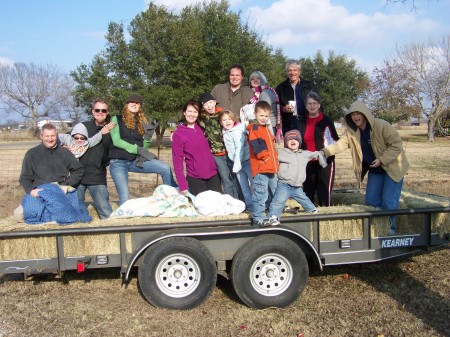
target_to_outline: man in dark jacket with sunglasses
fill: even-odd
[[[108,218],[112,211],[109,201],[109,194],[107,188],[107,167],[109,164],[108,154],[111,143],[112,143],[110,133],[102,135],[102,141],[95,146],[88,149],[83,156],[79,159],[84,168],[85,172],[80,184],[77,189],[78,198],[80,202],[80,208],[84,213],[88,213],[84,202],[86,190],[88,190],[93,200],[95,210],[96,210],[100,219]],[[109,111],[107,103],[102,99],[93,100],[92,107],[93,120],[87,122],[83,122],[88,132],[88,137],[91,137],[97,133],[110,121]]]

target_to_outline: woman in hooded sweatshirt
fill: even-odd
[[[393,210],[398,208],[399,201],[404,177],[410,167],[404,151],[401,138],[397,130],[385,120],[374,118],[368,107],[362,101],[355,101],[350,107],[344,121],[346,132],[336,143],[323,149],[324,154],[328,157],[350,148],[353,161],[352,165],[357,179],[360,185],[366,173],[368,172],[368,179],[366,189],[365,204],[387,210]],[[396,235],[397,228],[395,216],[391,216],[389,235]]]
[[[92,137],[88,139],[88,133],[86,127],[83,123],[79,123],[75,125],[70,133],[70,135],[66,133],[59,133],[58,136],[61,145],[69,149],[77,159],[81,157],[87,150],[87,149],[96,145],[101,142],[103,134],[109,133],[110,130],[116,126],[116,124],[112,123],[107,124],[98,132]]]
[[[70,134],[58,134],[59,142],[60,140],[61,145],[69,149],[74,155],[77,159],[81,157],[87,150],[87,149],[96,145],[102,140],[102,135],[109,133],[111,129],[117,125],[114,123],[109,123],[103,126],[101,130],[92,137],[88,139],[88,132],[86,126],[82,123],[77,123],[73,128]]]
[[[250,74],[248,82],[251,88],[255,94],[250,101],[251,105],[259,101],[266,101],[271,106],[270,123],[272,127],[273,134],[276,135],[277,141],[281,141],[281,123],[280,104],[278,96],[274,88],[270,87],[267,82],[266,76],[260,71],[254,71]]]
[[[218,173],[216,164],[208,141],[197,122],[199,114],[199,106],[196,100],[191,100],[186,102],[183,108],[181,121],[172,137],[172,158],[175,175],[178,182],[180,192],[185,195],[191,194],[195,196],[200,193],[205,191],[210,190],[222,193],[221,182]],[[184,174],[184,163],[186,167],[186,177]]]

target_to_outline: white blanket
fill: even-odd
[[[196,196],[194,201],[194,205],[198,213],[205,216],[221,216],[225,215],[238,214],[242,213],[245,209],[245,203],[242,201],[234,198],[227,194],[222,194],[218,192],[212,191],[206,191],[200,193]]]

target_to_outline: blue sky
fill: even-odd
[[[282,48],[287,57],[294,58],[314,55],[319,49],[326,53],[331,49],[340,54],[344,54],[357,60],[359,66],[370,73],[374,66],[380,65],[383,59],[393,53],[397,44],[401,45],[408,42],[440,37],[450,32],[448,17],[450,10],[450,0],[416,0],[417,11],[412,10],[410,1],[405,5],[386,5],[386,0],[231,0],[231,10],[242,10],[242,18],[248,18],[254,27],[260,30],[268,44],[276,48]],[[141,0],[78,0],[74,1],[50,0],[2,0],[0,15],[0,63],[31,62],[44,65],[50,63],[58,66],[65,71],[73,70],[82,63],[90,63],[94,55],[104,49],[105,43],[104,37],[109,21],[122,22],[127,26],[133,18],[147,7],[149,1]],[[180,0],[156,0],[155,3],[162,4],[174,10],[195,2]]]

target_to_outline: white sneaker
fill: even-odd
[[[318,209],[316,209],[311,212],[309,213],[316,214],[319,212]]]
[[[270,226],[277,226],[281,223],[280,222],[276,216],[274,214],[269,220]]]

